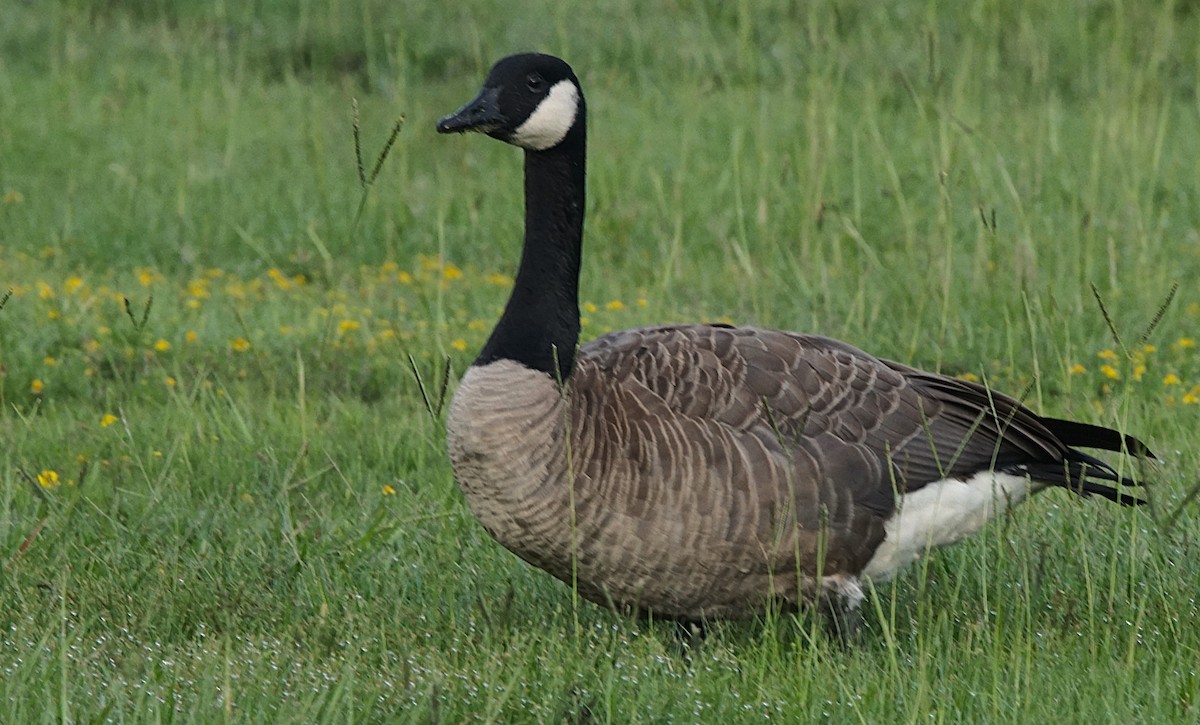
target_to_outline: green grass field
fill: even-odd
[[[1195,2],[876,3],[692,2],[604,4],[313,0],[193,3],[174,0],[0,0],[0,573],[0,719],[4,722],[457,722],[465,720],[572,722],[1200,722],[1200,452],[1200,5]],[[589,216],[582,287],[586,337],[642,323],[717,319],[831,334],[891,359],[985,380],[1044,411],[1136,431],[1165,460],[1147,469],[1152,507],[1134,511],[1051,492],[872,592],[863,644],[846,652],[828,642],[810,616],[720,625],[689,664],[677,655],[672,630],[576,601],[570,590],[500,549],[472,519],[448,469],[438,399],[470,362],[504,303],[520,249],[520,153],[484,138],[438,138],[432,123],[473,95],[493,59],[526,48],[558,53],[574,64],[590,105]],[[373,185],[360,185],[352,137],[352,99],[358,100],[367,173],[400,115],[405,122]]]

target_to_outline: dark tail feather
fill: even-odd
[[[1081,422],[1047,417],[1040,417],[1042,424],[1066,445],[1099,449],[1119,452],[1127,450],[1131,455],[1144,458],[1158,459],[1143,442],[1133,436],[1123,434],[1113,429]]]
[[[1092,470],[1088,470],[1088,475],[1097,476],[1106,480],[1118,481],[1117,473],[1110,465],[1098,458],[1074,449],[1070,449],[1067,460],[1083,464],[1093,469],[1101,469],[1106,473],[1102,476]],[[1127,486],[1144,486],[1146,481],[1127,478],[1120,478],[1122,485]]]
[[[1073,450],[1071,459],[1058,463],[1044,463],[1026,464],[1015,467],[1013,472],[1027,475],[1033,480],[1065,488],[1082,496],[1097,495],[1125,506],[1137,506],[1147,504],[1146,500],[1126,493],[1122,488],[1142,485],[1133,479],[1119,475],[1111,467],[1099,460]],[[1110,485],[1096,481],[1110,481],[1118,485]]]
[[[1095,457],[1071,448],[1063,462],[1026,465],[1026,472],[1034,479],[1066,488],[1080,495],[1097,495],[1121,504],[1134,506],[1146,504],[1146,500],[1123,492],[1123,488],[1141,486],[1144,482],[1120,475],[1110,465]],[[1134,437],[1109,428],[1081,422],[1054,418],[1040,418],[1043,425],[1065,445],[1128,453],[1132,456],[1158,460],[1146,444]],[[1099,482],[1111,482],[1115,485]]]
[[[1113,487],[1092,482],[1084,482],[1081,489],[1081,495],[1097,495],[1125,506],[1140,506],[1148,504],[1147,500],[1124,492]]]

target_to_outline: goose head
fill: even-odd
[[[436,127],[439,133],[479,132],[530,151],[545,151],[561,145],[578,128],[577,134],[583,133],[584,101],[578,80],[569,65],[559,58],[544,54],[526,53],[506,57],[494,65],[477,96],[455,112],[439,120]]]

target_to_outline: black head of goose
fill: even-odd
[[[862,599],[861,579],[884,580],[935,547],[957,542],[1030,493],[1053,486],[1126,504],[1143,503],[1122,489],[1136,483],[1073,445],[1152,456],[1142,442],[1107,428],[1039,416],[1015,400],[977,384],[883,360],[834,339],[790,332],[720,325],[666,326],[615,332],[579,346],[578,281],[584,210],[586,117],[583,90],[569,65],[554,56],[522,53],[497,62],[476,98],[437,124],[439,133],[477,131],[525,149],[525,240],[514,288],[500,321],[454,394],[447,421],[448,447],[455,476],[475,516],[502,545],[603,605],[618,605],[682,620],[751,617],[771,606],[814,602],[852,612]]]

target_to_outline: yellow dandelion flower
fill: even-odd
[[[1144,375],[1147,370],[1147,366],[1143,364],[1138,364],[1133,367],[1132,376],[1135,381],[1141,381]]]
[[[619,311],[624,309],[625,305],[619,300],[614,299],[609,301],[605,306],[605,309],[611,311]]]
[[[467,348],[467,344],[465,340],[460,338],[453,340],[449,345],[454,349],[458,351],[465,351]]]
[[[155,458],[161,458],[163,457],[163,453],[159,450],[153,450],[151,455]]]
[[[1188,349],[1196,348],[1196,339],[1189,337],[1180,337],[1175,344],[1180,350]]]
[[[976,383],[980,381],[979,376],[971,372],[964,372],[954,376],[958,379],[968,382]]]
[[[197,341],[198,335],[196,331],[189,329],[185,334],[185,341],[189,343],[193,343]]]
[[[587,313],[595,313],[598,308],[594,303],[590,302],[585,302],[583,305],[583,311]]]
[[[135,270],[139,284],[140,284],[144,287],[150,287],[156,280],[156,276],[153,270],[146,268],[139,268]]]
[[[199,309],[203,306],[200,300],[195,298],[190,298],[184,303],[188,308],[194,310]]]
[[[1181,402],[1186,405],[1193,405],[1200,404],[1200,396],[1193,392],[1189,392],[1182,396]]]
[[[487,324],[484,320],[474,319],[469,321],[467,326],[468,330],[475,331],[482,331],[487,329]]]
[[[339,335],[352,331],[360,329],[360,323],[354,320],[346,319],[342,319],[338,324],[337,330]]]
[[[1181,380],[1177,374],[1173,373],[1169,373],[1162,379],[1162,384],[1166,386],[1177,385],[1181,384]]]
[[[172,346],[170,342],[165,339],[161,338],[154,343],[154,347],[155,351],[162,352],[166,352],[170,350]]]
[[[47,300],[54,297],[54,290],[49,284],[41,280],[37,280],[35,284],[38,292],[38,297],[43,300]]]
[[[239,352],[239,353],[248,351],[251,347],[251,343],[247,339],[240,337],[230,340],[230,348],[235,352]]]
[[[83,280],[78,276],[70,276],[64,283],[63,287],[65,292],[69,294],[72,294],[79,290],[84,284]]]
[[[30,385],[30,390],[32,394],[39,395],[44,391],[45,386],[42,380],[38,379],[34,379]]]
[[[85,352],[92,354],[99,351],[101,347],[100,343],[94,339],[89,339],[82,345]]]
[[[396,490],[392,486],[388,485],[384,485],[382,489],[382,495],[392,495],[396,494]]]
[[[248,296],[248,287],[239,280],[234,279],[228,282],[225,287],[226,294],[238,300],[245,300]]]
[[[277,287],[283,290],[289,290],[292,286],[292,280],[290,279],[279,270],[277,268],[271,267],[267,272],[268,277],[275,283]]]
[[[413,280],[411,275],[405,271],[399,271],[396,275],[398,281],[403,284],[411,284]]]
[[[452,263],[448,263],[443,266],[442,273],[443,279],[452,280],[461,278],[463,274],[462,270]]]
[[[1144,344],[1141,349],[1143,353],[1149,354],[1154,354],[1157,350],[1157,346],[1150,344]]]
[[[120,420],[117,416],[110,413],[106,413],[100,420],[100,427],[105,428],[109,427]]]
[[[1067,371],[1069,375],[1083,374],[1087,372],[1087,368],[1079,363],[1075,363]]]
[[[43,488],[48,489],[57,488],[61,482],[58,473],[52,469],[45,469],[36,476],[37,483]]]
[[[485,281],[492,285],[501,286],[509,286],[512,282],[511,278],[506,275],[498,273],[490,273],[485,276]]]
[[[46,356],[43,361],[44,365],[51,367],[55,366],[57,364],[57,360],[51,356]]]
[[[1112,380],[1116,380],[1120,378],[1120,373],[1116,368],[1108,364],[1100,366],[1100,372],[1106,377]]]
[[[211,293],[209,289],[210,280],[203,278],[196,278],[189,281],[187,287],[187,291],[190,296],[199,299],[204,299],[211,298]]]
[[[177,380],[172,376],[167,376],[164,381],[165,385],[174,388],[177,384]]]
[[[1112,361],[1117,359],[1117,355],[1113,350],[1109,349],[1105,349],[1097,353],[1097,357],[1104,360]]]
[[[636,303],[639,308],[644,308],[648,306],[648,300],[645,298],[638,298]]]
[[[61,318],[61,311],[57,309],[50,309],[47,313],[48,319],[53,320],[57,320]]]

